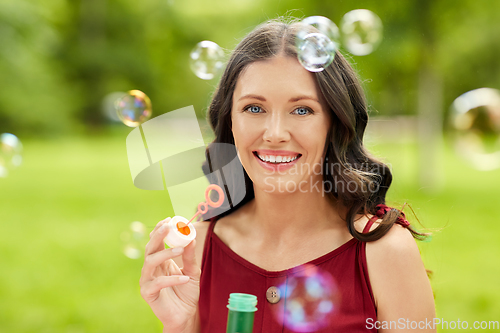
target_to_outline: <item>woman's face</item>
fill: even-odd
[[[268,192],[281,192],[310,191],[310,182],[322,181],[321,166],[323,161],[326,136],[330,127],[330,119],[329,110],[312,73],[303,68],[295,58],[287,56],[279,56],[267,60],[251,63],[240,75],[235,88],[231,114],[233,135],[240,160],[247,173],[256,186]]]

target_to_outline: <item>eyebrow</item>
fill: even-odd
[[[306,99],[308,100],[312,100],[318,103],[320,103],[318,99],[310,96],[302,95],[301,96],[293,97],[288,101],[291,102],[297,102],[297,101]],[[256,99],[265,102],[266,100],[263,96],[252,94],[247,94],[238,99],[238,101],[245,99]]]

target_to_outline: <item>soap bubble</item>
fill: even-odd
[[[321,270],[316,266],[307,264],[295,268],[292,274],[287,278],[287,282],[279,287],[280,294],[282,299],[277,303],[276,314],[281,322],[289,329],[296,332],[311,332],[319,330],[330,325],[333,316],[337,309],[340,299],[340,295],[334,280],[330,274]]]
[[[121,99],[123,97],[128,93],[125,92],[114,92],[107,94],[103,99],[101,103],[101,110],[104,116],[109,120],[113,122],[122,122],[120,118],[118,116],[117,107],[116,109],[117,100]]]
[[[340,35],[339,30],[336,24],[329,19],[325,17],[321,16],[312,16],[308,17],[301,21],[301,24],[305,27],[297,32],[297,43],[301,44],[300,43],[305,36],[310,33],[320,33],[326,36],[329,40],[333,42],[336,48],[338,48],[340,41]]]
[[[299,62],[308,70],[314,72],[318,72],[330,65],[333,60],[339,45],[339,29],[332,21],[325,17],[321,16],[310,16],[301,21],[303,28],[298,31],[296,40],[296,44]]]
[[[383,29],[382,22],[378,16],[372,12],[366,9],[356,9],[345,14],[340,25],[343,36],[344,47],[351,53],[355,55],[362,56],[367,55],[374,51],[380,43],[382,39],[382,33]]]
[[[195,75],[202,79],[207,80],[211,80],[221,72],[223,68],[224,64],[224,52],[221,47],[217,44],[211,41],[202,41],[197,44],[195,48],[191,51],[190,56],[190,66]]]
[[[451,120],[451,125],[455,133],[455,146],[458,153],[472,164],[476,168],[480,170],[492,170],[500,167],[500,91],[495,89],[487,88],[481,88],[464,93],[453,102],[450,112]]]
[[[131,223],[129,229],[121,233],[121,237],[123,244],[123,251],[126,256],[131,259],[137,259],[144,254],[145,247],[147,243],[147,230],[145,226],[140,222],[136,221]]]
[[[137,90],[131,90],[126,94],[116,100],[116,104],[115,105],[118,116],[122,122],[126,125],[130,127],[136,127],[148,120],[152,114],[152,107],[151,102],[148,96],[141,91]]]
[[[8,174],[8,170],[14,169],[22,164],[22,145],[19,139],[15,135],[8,133],[4,133],[0,135],[0,177],[6,177]]]
[[[325,69],[333,61],[335,52],[335,45],[324,35],[320,33],[311,33],[306,35],[302,41],[298,50],[298,59],[304,68],[312,72],[319,72]]]

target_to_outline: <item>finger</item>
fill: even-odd
[[[149,236],[150,236],[150,240],[152,236],[163,224],[168,222],[170,218],[166,218],[166,219],[159,221],[155,227],[151,232]]]
[[[146,256],[144,265],[142,269],[142,276],[148,280],[153,280],[153,274],[155,270],[158,266],[166,261],[178,256],[182,254],[184,250],[182,247],[178,247],[171,249],[165,249],[147,256]],[[172,266],[174,271],[169,273],[168,275],[178,274],[182,274],[180,270],[175,263],[176,262],[171,261],[174,266]]]
[[[184,252],[182,256],[182,260],[184,266],[182,270],[184,274],[194,278],[199,279],[200,274],[200,270],[197,264],[196,258],[195,255],[196,244],[196,240],[192,240],[184,249]]]
[[[153,301],[157,298],[159,293],[161,289],[183,284],[187,283],[190,279],[189,276],[181,275],[174,276],[161,276],[141,286],[141,296],[147,301]]]
[[[166,236],[168,233],[168,229],[167,224],[170,220],[170,218],[167,218],[163,224],[155,231],[150,240],[146,246],[145,254],[146,256],[159,251],[163,250],[165,247],[163,244],[163,240]]]

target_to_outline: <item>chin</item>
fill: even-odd
[[[291,194],[289,193],[299,192],[299,184],[305,181],[300,177],[296,177],[289,175],[259,175],[257,182],[253,183],[259,185],[255,186],[264,192],[276,194],[276,195]],[[307,188],[307,187],[303,185],[303,188]]]

